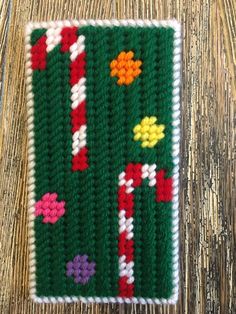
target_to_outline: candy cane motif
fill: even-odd
[[[144,179],[148,178],[150,187],[156,187],[156,202],[168,202],[172,200],[172,178],[165,178],[165,170],[156,171],[156,164],[150,165],[143,165],[139,163],[137,164],[129,163],[126,168],[119,176],[118,202],[119,218],[119,233],[118,244],[119,266],[119,296],[124,297],[132,297],[134,294],[134,249],[133,232],[134,224],[133,226],[134,202],[134,194],[132,193],[136,187],[139,187]]]
[[[86,109],[86,89],[85,66],[86,65],[85,58],[86,55],[85,50],[85,43],[84,45],[85,38],[83,35],[77,36],[78,28],[76,27],[64,27],[61,32],[62,39],[61,40],[61,50],[64,52],[70,51],[70,58],[71,62],[70,67],[71,103],[72,112],[71,110],[72,135],[72,171],[82,171],[88,168],[88,159],[87,154],[88,150],[86,146],[87,144],[86,138],[87,136],[86,128],[87,130]]]
[[[45,70],[46,66],[47,46],[46,42],[47,38],[45,35],[40,38],[37,41],[31,48],[31,64],[32,70]]]
[[[85,38],[83,35],[77,36],[78,28],[76,27],[53,27],[47,29],[46,34],[37,40],[36,44],[31,47],[31,54],[32,70],[46,70],[46,60],[47,54],[54,49],[57,45],[61,44],[61,51],[65,53],[70,51],[70,74],[71,96],[71,106],[72,110],[71,113],[72,135],[72,171],[82,171],[88,168],[88,160],[87,153],[88,153],[86,137],[87,137],[86,102],[86,88],[85,67],[86,63],[85,58],[86,55],[85,50],[85,43],[84,45]]]

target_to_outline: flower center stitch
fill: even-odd
[[[165,135],[163,132],[165,128],[166,127],[162,124],[158,125],[157,123],[156,125],[157,119],[155,116],[147,117],[146,117],[142,119],[140,123],[135,126],[133,130],[134,134],[134,140],[137,141],[142,141],[141,145],[144,149],[146,147],[151,148],[155,146]]]
[[[117,85],[130,85],[138,75],[142,72],[140,68],[141,64],[142,66],[142,61],[140,60],[133,60],[134,54],[133,50],[128,52],[123,51],[121,51],[117,58],[111,61],[110,65],[111,73],[110,72],[111,77],[118,77]]]

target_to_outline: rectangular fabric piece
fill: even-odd
[[[26,30],[26,59],[29,153],[29,234],[30,256],[30,295],[37,302],[73,302],[81,300],[85,302],[154,303],[176,303],[178,296],[178,204],[180,100],[179,96],[181,47],[180,25],[175,21],[118,20],[78,20],[35,23],[28,24]]]

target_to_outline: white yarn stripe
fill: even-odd
[[[71,26],[79,27],[92,25],[90,26],[112,27],[117,26],[140,27],[158,27],[173,28],[176,32],[180,31],[180,24],[175,20],[163,20],[157,21],[159,20],[135,19],[137,20],[129,19],[122,19],[118,20],[116,19],[106,20],[102,20],[96,19],[98,20],[89,19],[85,20],[81,19],[82,20],[64,20],[37,22],[31,22],[27,24],[27,31],[33,32],[31,31],[38,28],[44,28],[73,27]],[[180,48],[179,43],[175,42],[175,46]]]
[[[72,153],[74,156],[78,154],[81,149],[86,146],[86,131],[87,127],[86,125],[82,125],[79,130],[74,133],[72,137]]]
[[[178,241],[179,233],[179,221],[178,217],[179,213],[178,188],[179,176],[179,152],[180,130],[180,88],[179,86],[181,78],[181,28],[179,23],[175,20],[162,21],[152,20],[114,20],[71,20],[27,23],[25,36],[26,44],[26,80],[27,102],[28,125],[28,213],[29,259],[30,276],[29,279],[30,295],[34,302],[41,303],[71,303],[81,301],[85,303],[111,303],[158,304],[176,304],[178,297],[179,275],[179,239]],[[36,263],[34,223],[35,185],[34,174],[35,176],[35,159],[34,136],[34,105],[32,85],[31,50],[30,37],[33,30],[40,28],[60,28],[74,26],[78,27],[88,25],[107,27],[119,26],[142,27],[160,27],[173,28],[174,32],[173,72],[173,93],[172,97],[173,127],[172,139],[173,145],[172,153],[174,166],[173,184],[176,187],[172,203],[173,223],[172,228],[173,250],[173,258],[172,262],[173,272],[173,292],[171,297],[166,299],[135,297],[130,298],[114,297],[100,297],[92,296],[88,297],[76,296],[58,296],[38,297],[36,294]]]
[[[149,186],[151,187],[156,185],[156,172],[155,170],[157,166],[155,165],[157,164],[150,165],[144,164],[146,165],[143,165],[141,169],[142,173],[141,178],[142,176],[142,179],[148,178],[149,180]]]
[[[133,219],[132,217],[127,219],[125,216],[126,212],[124,209],[120,210],[118,215],[119,217],[119,234],[124,233],[122,232],[127,232],[126,240],[131,240],[134,236],[132,231],[134,226],[133,225]],[[134,269],[133,271],[134,266],[134,262],[132,261],[128,263],[126,261],[126,257],[127,256],[123,255],[119,258],[119,277],[123,277],[126,276],[127,278],[127,284],[130,284],[134,282],[134,275],[133,277]]]
[[[71,106],[72,110],[75,110],[86,98],[86,77],[81,77],[78,82],[71,87],[71,102],[72,100]],[[86,147],[87,143],[86,139],[87,135],[87,126],[83,125],[73,134],[72,139],[72,154],[73,156],[77,155],[82,148]],[[85,46],[84,44],[85,38],[83,35],[79,36],[78,37],[77,42],[71,45],[69,49],[70,53],[70,59],[73,63],[78,56],[80,54],[85,50]]]
[[[174,167],[173,172],[173,190],[172,213],[172,247],[173,251],[172,266],[172,270],[173,290],[172,295],[168,301],[176,303],[178,299],[179,287],[179,195],[179,166],[180,158],[179,160],[180,132],[180,87],[181,77],[180,73],[181,69],[181,28],[178,23],[175,28],[174,37],[173,65],[173,81],[172,104],[172,115],[173,119],[172,124],[173,128],[172,135],[172,155]]]
[[[85,43],[84,45],[85,40],[85,36],[81,35],[80,35],[77,40],[78,41],[74,43],[74,44],[70,46],[70,51],[71,55],[70,57],[71,61],[74,61],[80,53],[81,54],[85,49]]]
[[[48,28],[46,32],[46,38],[47,36],[46,43],[47,47],[46,48],[47,53],[48,53],[54,49],[61,41],[62,37],[60,34],[62,29],[62,27],[55,27],[57,28],[51,27],[53,28]]]
[[[72,109],[76,109],[86,98],[86,79],[87,78],[83,77],[79,80],[79,82],[73,85],[71,89],[71,100],[72,102],[71,107]]]
[[[131,239],[133,238],[133,233],[132,231],[134,226],[133,225],[133,218],[131,217],[127,219],[125,216],[126,211],[124,209],[119,211],[119,234],[120,234],[126,231],[127,233],[126,239],[130,240]]]

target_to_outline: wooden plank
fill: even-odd
[[[9,8],[10,1],[5,1],[0,7],[0,66],[2,66],[5,51],[3,104],[1,118],[0,141],[0,223],[0,276],[1,280],[0,295],[0,313],[9,313],[155,313],[235,313],[233,296],[236,276],[233,264],[236,229],[235,218],[235,174],[236,170],[235,155],[235,124],[234,120],[236,104],[235,76],[236,72],[235,45],[236,23],[235,25],[236,3],[229,0],[178,1],[130,0],[105,1],[99,0],[83,1],[63,0],[25,0],[23,5],[21,0],[14,0]],[[181,275],[180,298],[177,306],[91,305],[78,304],[56,305],[45,305],[33,304],[28,298],[28,270],[26,174],[27,160],[26,104],[25,97],[24,62],[24,25],[31,20],[37,21],[56,19],[64,19],[69,18],[153,18],[162,19],[174,17],[181,20],[183,27],[183,78],[182,99],[183,105],[182,124],[181,175],[182,189],[180,193],[181,211]],[[7,32],[8,17],[9,27]]]
[[[9,22],[10,18],[11,5],[11,1],[9,0],[3,0],[0,4],[0,41],[1,45],[0,46],[0,110],[1,108],[1,101],[3,90],[3,86],[5,59],[6,44],[7,40]]]

